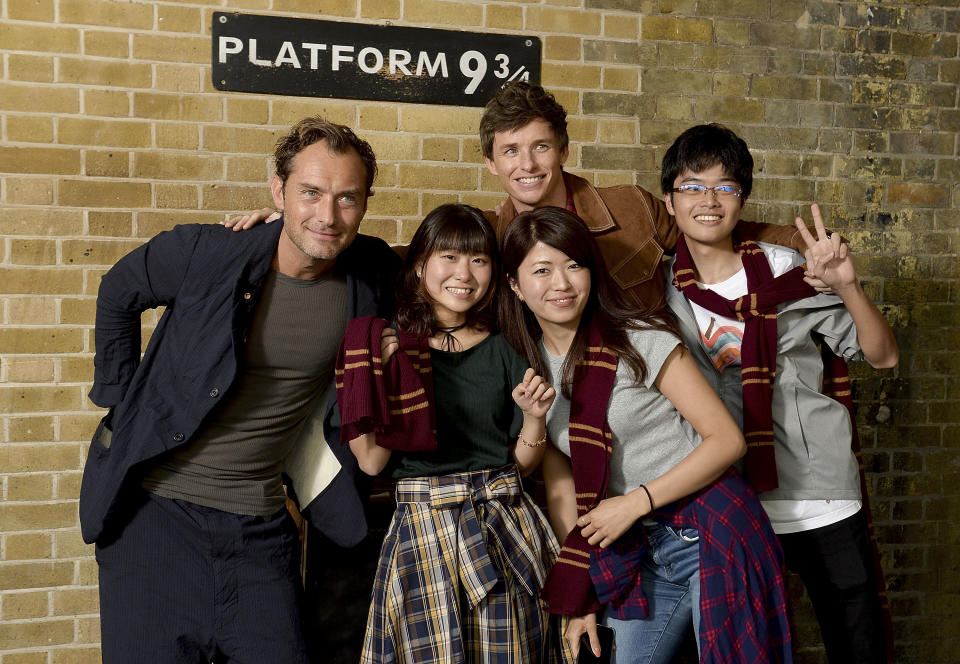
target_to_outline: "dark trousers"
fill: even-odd
[[[299,543],[295,525],[285,509],[268,518],[237,515],[144,493],[121,530],[113,540],[99,542],[95,550],[100,573],[102,653],[104,663],[150,662],[159,664],[260,663],[265,662],[308,663],[301,618],[302,589],[299,577]]]
[[[819,623],[829,664],[885,664],[885,639],[874,559],[865,516],[862,510],[856,514],[836,523],[809,531],[778,535],[784,551],[787,568],[800,576],[806,587]]]

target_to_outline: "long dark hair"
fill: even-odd
[[[519,266],[537,242],[541,242],[562,252],[591,273],[591,289],[576,334],[563,363],[560,384],[563,394],[570,398],[575,366],[585,355],[589,327],[592,322],[597,325],[606,348],[616,353],[634,373],[638,387],[647,379],[646,362],[629,341],[627,330],[653,328],[670,332],[680,338],[674,317],[666,311],[640,310],[628,301],[613,284],[596,242],[582,220],[573,213],[559,207],[542,207],[519,214],[508,227],[502,241],[503,289],[505,294],[499,308],[501,332],[539,375],[545,375],[546,367],[537,344],[543,332],[533,313],[518,298],[506,294],[511,280],[516,280]]]
[[[430,337],[440,331],[433,310],[432,302],[417,274],[436,251],[454,251],[467,254],[483,254],[489,257],[491,264],[491,280],[486,293],[466,314],[466,326],[493,331],[496,322],[494,305],[499,271],[499,253],[494,229],[477,208],[461,204],[444,204],[428,213],[413,236],[402,268],[397,291],[394,321],[400,330],[422,337]]]

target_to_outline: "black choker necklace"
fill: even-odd
[[[453,334],[455,332],[465,327],[467,322],[465,322],[455,326],[445,327],[437,327],[436,329],[444,334],[439,343],[439,349],[448,352],[458,352],[460,348],[460,343]]]

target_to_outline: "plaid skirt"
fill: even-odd
[[[549,617],[540,606],[539,593],[548,572],[559,552],[559,545],[543,513],[523,491],[515,465],[496,469],[399,480],[396,488],[397,508],[384,541],[373,589],[361,662],[371,664],[414,663],[482,663],[523,664],[555,661],[548,631]]]

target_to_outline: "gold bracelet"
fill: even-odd
[[[547,437],[546,430],[539,440],[534,443],[527,442],[522,436],[522,428],[517,439],[518,444],[533,448],[538,448],[544,445],[546,441]]]

